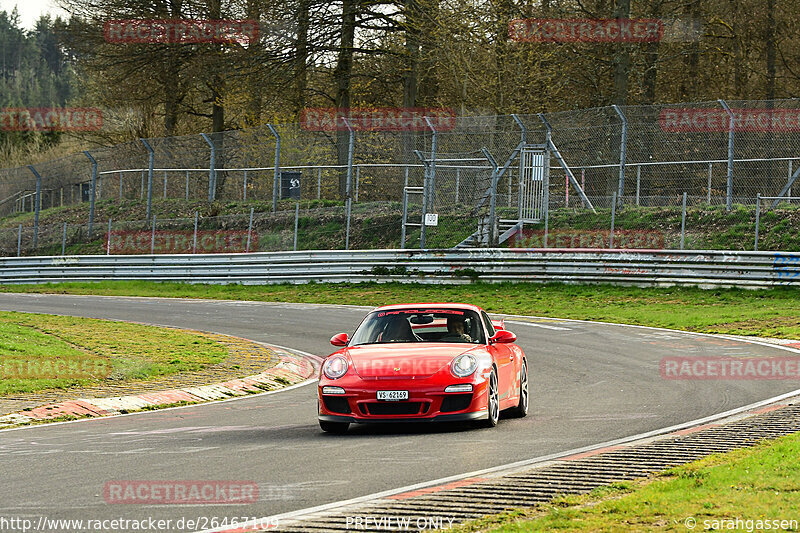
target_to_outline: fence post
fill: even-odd
[[[119,199],[121,200],[123,196],[123,177],[122,172],[119,172]]]
[[[267,126],[275,138],[276,143],[274,161],[273,193],[272,211],[276,213],[279,194],[280,181],[280,150],[281,138],[279,134],[272,124],[267,124]]]
[[[153,215],[152,220],[151,241],[151,254],[154,254],[155,237],[156,225],[156,215]]]
[[[34,250],[38,249],[38,241],[39,219],[41,200],[41,176],[33,165],[28,165],[29,170],[33,173],[36,178],[36,189],[34,203],[34,210],[35,214],[34,219],[34,227],[33,246]]]
[[[210,148],[209,181],[208,202],[210,203],[215,200],[216,192],[216,147],[214,143],[208,135],[202,132],[201,135]]]
[[[359,189],[360,179],[360,170],[361,166],[360,165],[356,165],[356,174],[355,183],[354,200],[357,204],[358,202]]]
[[[707,198],[707,202],[710,207],[711,204],[711,200],[712,178],[712,173],[713,163],[709,163],[708,166],[708,177]]]
[[[192,254],[196,254],[197,243],[198,223],[198,211],[195,211],[194,222],[193,244],[193,249]]]
[[[297,251],[298,233],[299,211],[299,200],[296,204],[295,214],[294,227],[294,232],[293,251]]]
[[[640,194],[641,172],[641,165],[637,165],[636,198],[636,207],[640,206]]]
[[[682,199],[682,211],[681,232],[680,249],[684,251],[685,241],[685,226],[686,218],[687,196],[687,192],[683,192]]]
[[[252,230],[253,223],[254,209],[255,208],[251,207],[249,221],[249,222],[246,245],[246,252],[249,253],[250,249]]]
[[[729,119],[728,146],[727,176],[726,195],[726,211],[730,212],[732,208],[733,176],[734,154],[734,132],[735,126],[733,113],[725,101],[720,98],[718,101],[728,115]]]
[[[245,168],[244,172],[243,183],[243,201],[247,201],[247,186],[248,176],[248,172]]]
[[[67,229],[67,222],[64,222],[63,226],[62,241],[62,254],[60,255],[64,256],[65,254],[66,241]]]
[[[164,170],[164,174],[163,191],[163,199],[166,199],[167,197],[167,170]]]
[[[791,176],[793,175],[793,161],[790,159],[788,162],[788,179],[791,180]],[[789,197],[788,202],[789,203],[791,203],[792,192],[792,188],[790,186],[787,196]],[[62,193],[63,195],[63,190]]]
[[[759,230],[760,220],[760,207],[761,195],[759,192],[757,195],[756,213],[755,220],[755,234],[754,251],[758,251]]]
[[[489,246],[496,246],[498,243],[497,219],[496,214],[496,204],[497,188],[499,180],[498,175],[498,164],[490,152],[485,147],[481,149],[484,156],[488,161],[492,168],[491,178],[490,193],[489,231]]]
[[[407,188],[407,179],[406,183],[403,189],[403,209],[401,231],[400,245],[400,249],[405,249],[406,235],[406,225],[408,213],[408,196],[406,186]]]
[[[18,258],[21,254],[21,249],[22,229],[22,224],[19,224],[18,231],[17,253]]]
[[[614,237],[615,221],[616,205],[617,201],[616,192],[612,193],[611,217],[610,240],[609,248],[614,249]]]
[[[93,156],[91,155],[89,151],[85,151],[83,152],[91,162],[91,175],[90,198],[90,204],[88,228],[88,235],[90,239],[92,235],[95,213],[96,190],[97,182],[97,162]]]
[[[107,255],[110,255],[110,248],[111,234],[112,224],[112,220],[109,216],[108,222],[107,243]]]
[[[436,157],[438,145],[438,133],[429,117],[425,116],[424,119],[432,132],[431,152],[432,152],[429,168],[429,192],[427,196],[428,202],[425,212],[433,212],[435,209],[435,198],[434,200],[435,190],[436,162]]]
[[[317,200],[321,200],[321,180],[322,168],[320,167],[318,168],[317,183]]]
[[[146,219],[149,221],[152,209],[152,190],[153,182],[154,160],[154,151],[152,147],[146,139],[140,139],[143,144],[149,153],[148,169],[147,192],[147,198]]]
[[[460,168],[456,168],[456,173],[455,194],[455,202],[453,202],[457,205],[459,201],[460,178]]]
[[[349,250],[350,229],[351,217],[352,193],[351,193],[354,147],[354,131],[346,117],[341,117],[349,132],[348,155],[347,169],[346,192],[346,223],[345,250]]]
[[[620,108],[615,103],[612,107],[622,122],[622,126],[620,146],[619,173],[619,178],[617,198],[618,199],[620,206],[623,202],[624,191],[625,173],[626,154],[627,134],[628,124],[625,116]],[[613,208],[616,209],[616,204]]]

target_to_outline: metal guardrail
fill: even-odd
[[[648,286],[661,285],[692,285],[706,287],[730,286],[752,288],[779,286],[800,286],[800,253],[768,252],[567,249],[448,249],[444,250],[389,250],[274,252],[245,254],[66,256],[10,257],[0,259],[0,283],[6,284],[117,280],[138,280],[225,284],[229,283],[254,284],[329,282],[390,281],[429,283],[468,283],[475,279],[491,282],[527,282],[606,283]]]

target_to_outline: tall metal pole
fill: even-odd
[[[735,126],[733,113],[725,101],[721,99],[717,100],[729,116],[728,149],[727,185],[726,190],[726,211],[731,211],[732,207],[733,177],[734,153],[734,132]]]
[[[610,240],[609,248],[614,249],[614,239],[615,219],[615,215],[616,211],[615,207],[617,198],[616,195],[616,191],[612,194],[611,217]]]
[[[354,148],[354,131],[347,118],[343,117],[341,118],[348,129],[349,135],[347,169],[346,190],[346,236],[345,249],[349,250],[350,229],[351,219],[351,204],[352,206],[351,189],[353,164]]]
[[[623,203],[624,190],[625,174],[626,153],[627,135],[628,125],[627,120],[621,109],[616,105],[612,105],[612,107],[622,121],[622,126],[620,146],[619,177],[617,199],[620,205]]]
[[[297,251],[298,235],[299,210],[299,200],[296,204],[294,224],[294,234],[293,247],[293,251]]]
[[[152,147],[146,139],[140,139],[143,144],[149,153],[148,171],[147,192],[147,201],[146,218],[149,222],[152,209],[152,194],[153,182],[154,160],[154,151]]]
[[[429,117],[425,116],[424,119],[432,132],[431,155],[429,170],[429,185],[430,189],[428,195],[428,204],[426,212],[433,212],[435,208],[435,198],[434,200],[435,190],[437,142],[438,134],[432,122]]]
[[[758,251],[759,230],[760,220],[760,208],[761,194],[758,192],[757,197],[756,213],[755,222],[755,234],[754,251]]]
[[[209,172],[209,181],[208,202],[210,203],[215,200],[216,192],[216,146],[210,137],[204,133],[200,134],[209,146],[211,151],[210,155]]]
[[[490,246],[497,246],[497,241],[496,204],[497,187],[498,181],[498,164],[490,152],[485,147],[481,149],[484,156],[489,162],[492,168],[490,194],[489,232],[489,242]]]
[[[41,202],[41,176],[33,165],[28,165],[29,170],[33,173],[36,178],[36,186],[34,211],[35,211],[34,222],[34,226],[33,247],[35,251],[38,247],[38,240],[39,218]]]
[[[97,160],[91,155],[89,151],[84,151],[84,153],[91,162],[91,176],[90,199],[90,206],[88,228],[88,235],[91,239],[92,234],[95,214],[96,188],[97,182]]]
[[[684,251],[685,241],[685,233],[686,219],[687,197],[687,192],[683,192],[682,199],[682,209],[681,232],[680,249]]]
[[[275,148],[274,165],[273,190],[272,212],[276,212],[278,203],[280,183],[280,152],[281,138],[278,132],[271,124],[267,124],[267,126],[275,138],[276,144]]]
[[[249,222],[246,245],[246,252],[248,253],[250,252],[250,248],[252,232],[253,221],[254,213],[254,209],[255,208],[251,207],[249,221]]]
[[[107,254],[105,255],[110,255],[111,229],[112,231],[112,220],[109,216],[108,222],[107,243]]]

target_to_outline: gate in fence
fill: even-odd
[[[519,221],[527,223],[538,223],[544,218],[547,207],[546,197],[549,183],[549,164],[550,154],[547,145],[525,145],[520,152],[520,164],[518,210]]]

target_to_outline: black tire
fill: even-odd
[[[350,424],[346,422],[334,422],[319,420],[319,424],[321,428],[324,432],[335,434],[342,434],[346,433],[348,429]]]
[[[500,412],[499,401],[499,390],[497,374],[494,368],[490,374],[489,385],[487,389],[487,413],[486,418],[477,421],[479,427],[490,428],[497,426],[499,419]]]
[[[529,406],[529,390],[527,366],[526,360],[523,360],[520,372],[520,381],[519,400],[518,405],[511,409],[510,413],[514,416],[519,418],[524,417],[528,414]]]

